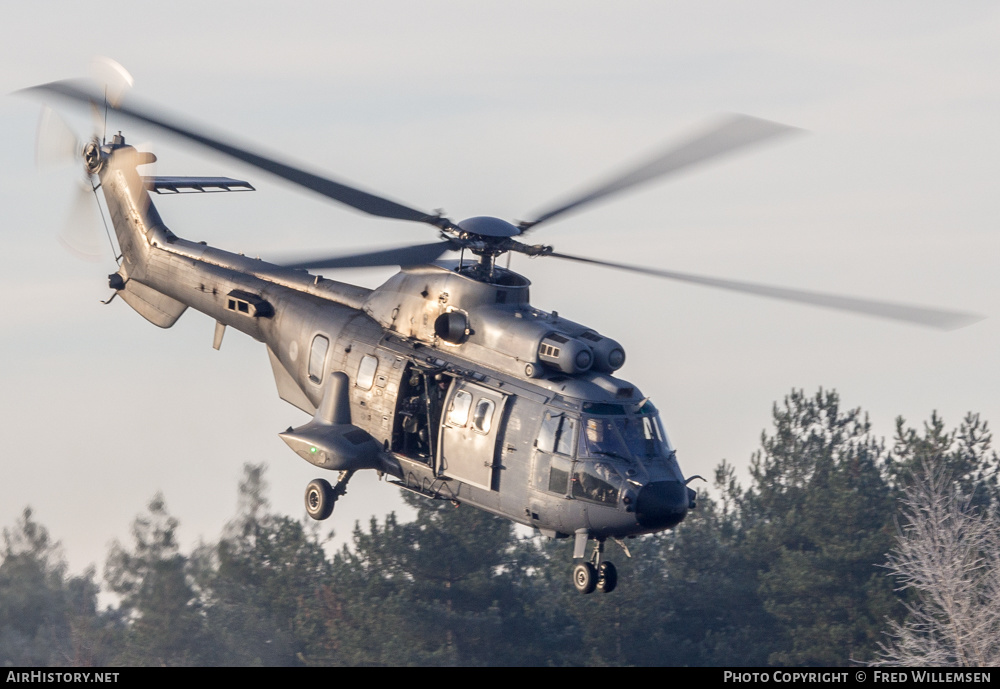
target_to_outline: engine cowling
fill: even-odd
[[[586,342],[594,354],[593,369],[603,372],[611,373],[621,368],[625,362],[625,353],[623,347],[615,340],[588,330],[579,335],[580,339]]]
[[[580,340],[557,333],[551,333],[542,339],[539,345],[538,357],[541,362],[568,374],[575,374],[582,373],[590,369],[594,362],[594,355],[589,346]]]

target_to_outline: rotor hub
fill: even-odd
[[[519,228],[508,222],[499,218],[488,216],[477,216],[463,220],[456,225],[460,230],[470,235],[481,237],[501,238],[518,236],[522,232]]]
[[[86,169],[89,174],[94,175],[98,173],[103,166],[104,158],[100,146],[97,141],[91,141],[85,146],[83,155]]]

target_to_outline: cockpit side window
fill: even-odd
[[[550,467],[549,479],[547,489],[550,492],[556,493],[561,495],[565,495],[569,478],[569,466],[561,466],[559,462],[553,462]]]
[[[556,440],[555,451],[560,454],[572,456],[576,430],[576,419],[563,415],[562,420]]]
[[[565,496],[568,490],[572,460],[558,455],[540,453],[536,455],[533,476],[533,485],[537,490],[550,492]]]
[[[546,413],[536,441],[536,447],[540,450],[546,452],[554,452],[572,457],[576,428],[576,419],[562,414],[556,414]]]
[[[546,414],[544,418],[535,443],[537,449],[546,452],[553,452],[555,444],[555,439],[561,417],[557,416],[556,417]]]
[[[609,504],[616,504],[618,500],[621,477],[610,464],[603,462],[577,463],[572,480],[572,493],[574,497],[595,502]]]

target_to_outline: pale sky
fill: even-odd
[[[276,7],[273,3],[9,3],[0,32],[1,92],[88,73],[92,56],[105,54],[124,64],[136,79],[134,95],[357,185],[456,219],[483,214],[518,220],[727,112],[740,112],[803,128],[809,133],[746,153],[556,221],[531,237],[567,253],[726,278],[975,312],[989,319],[949,333],[560,262],[514,256],[512,267],[533,280],[532,302],[621,341],[629,358],[621,373],[659,406],[686,473],[709,475],[723,457],[744,470],[777,401],[793,388],[836,388],[846,406],[866,408],[879,435],[891,436],[897,414],[919,425],[936,409],[952,427],[971,409],[1000,424],[1000,193],[1000,10],[995,3],[844,2],[824,7],[800,2],[325,2]],[[276,434],[305,416],[277,398],[264,346],[230,331],[220,353],[211,348],[213,322],[191,311],[167,332],[148,324],[119,300],[102,307],[113,262],[83,263],[62,250],[55,239],[71,203],[76,170],[36,174],[33,149],[39,104],[9,96],[0,100],[4,250],[0,255],[5,311],[0,339],[0,526],[11,527],[26,504],[63,545],[74,571],[103,561],[112,538],[128,539],[129,524],[158,490],[180,522],[183,543],[215,538],[236,507],[236,486],[244,462],[267,462],[274,509],[301,516],[304,486],[320,473],[287,449]],[[159,157],[157,174],[225,174],[251,180],[257,193],[155,199],[166,224],[179,236],[254,255],[344,251],[432,241],[430,228],[368,218],[130,124],[111,122],[132,142],[145,142]],[[398,489],[357,476],[327,525],[346,537],[355,523],[400,507]],[[352,271],[330,276],[375,287],[392,271]],[[63,110],[82,135],[90,133],[87,114]]]

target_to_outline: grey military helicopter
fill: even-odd
[[[529,279],[497,264],[505,252],[561,259],[947,329],[979,319],[968,314],[745,283],[581,257],[519,240],[548,222],[630,188],[790,132],[793,128],[745,116],[734,116],[527,221],[516,224],[485,215],[454,222],[440,213],[427,213],[223,140],[150,106],[125,104],[89,81],[58,81],[26,89],[27,93],[73,101],[147,125],[228,156],[369,215],[428,225],[439,236],[435,242],[345,256],[315,257],[280,266],[183,239],[167,229],[149,194],[253,190],[248,182],[227,178],[146,176],[139,169],[157,158],[128,144],[121,133],[71,145],[95,191],[101,190],[114,230],[118,269],[108,277],[111,290],[148,321],[169,329],[189,307],[216,320],[213,346],[218,349],[229,326],[265,344],[280,398],[312,416],[312,421],[279,434],[295,453],[318,468],[338,472],[335,484],[318,477],[305,488],[305,509],[314,520],[328,519],[355,472],[372,469],[399,487],[430,498],[471,505],[556,537],[575,538],[573,584],[582,593],[613,591],[618,580],[615,565],[604,557],[604,543],[611,538],[629,555],[623,539],[675,527],[695,505],[695,491],[688,486],[655,405],[633,384],[614,376],[627,360],[621,343],[588,327],[529,304]],[[367,289],[306,271],[367,266],[400,266],[400,271],[376,289]],[[440,260],[447,251],[460,252],[459,260]]]

